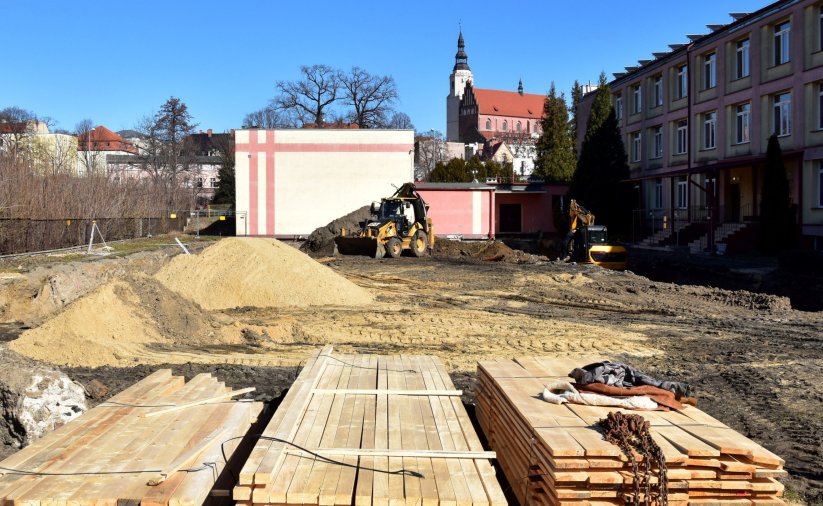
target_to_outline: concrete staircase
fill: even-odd
[[[669,228],[659,230],[652,235],[640,241],[639,245],[643,247],[656,247],[660,246],[668,239],[672,238],[675,232],[680,232],[689,224],[686,222],[678,222],[673,229]]]
[[[715,228],[714,233],[714,244],[723,243],[731,236],[747,228],[750,225],[747,223],[724,223]],[[693,241],[688,244],[689,250],[691,254],[699,254],[705,252],[708,247],[709,241],[709,237],[707,233],[701,237]]]

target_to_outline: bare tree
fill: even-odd
[[[398,95],[395,80],[390,76],[382,76],[374,75],[359,67],[354,66],[348,74],[341,74],[340,79],[343,89],[345,103],[353,108],[352,119],[360,128],[376,128],[386,121],[386,117],[391,110],[392,104],[398,99]]]
[[[76,123],[74,130],[74,134],[78,140],[78,154],[79,172],[86,174],[95,174],[100,172],[103,168],[101,162],[103,156],[100,151],[95,148],[91,138],[94,128],[94,124],[91,119],[85,118]]]
[[[391,129],[409,129],[414,130],[415,128],[412,122],[410,117],[405,113],[401,112],[394,112],[387,122],[384,126]]]
[[[291,111],[279,109],[273,104],[269,104],[261,109],[248,114],[244,118],[242,124],[242,128],[258,128],[267,129],[296,127],[297,119]]]
[[[417,134],[415,138],[415,155],[414,159],[415,177],[416,180],[427,180],[429,173],[433,170],[437,162],[445,162],[448,156],[444,137],[442,133],[436,130],[432,130],[425,134]]]
[[[146,137],[146,147],[140,161],[141,169],[148,173],[155,185],[164,192],[167,209],[174,209],[178,203],[175,197],[181,187],[191,189],[192,205],[198,192],[196,174],[192,173],[197,166],[193,163],[195,154],[194,149],[189,137],[196,126],[185,104],[179,98],[170,97],[153,117],[144,118],[138,126],[138,130]]]
[[[0,110],[0,124],[2,124],[3,149],[14,159],[18,159],[26,146],[25,139],[35,132],[36,128],[37,117],[33,112],[17,107],[12,106]]]
[[[313,123],[320,129],[326,121],[326,110],[337,100],[341,88],[339,71],[326,65],[316,64],[311,66],[301,66],[302,79],[294,81],[278,81],[277,88],[281,93],[275,100],[275,105],[277,109],[290,112],[300,119],[302,123]]]

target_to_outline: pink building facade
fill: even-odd
[[[619,74],[609,83],[631,170],[631,181],[636,191],[635,237],[650,245],[687,245],[692,252],[714,251],[718,242],[742,250],[751,248],[756,240],[767,140],[772,133],[777,134],[784,155],[798,235],[804,245],[823,248],[823,5],[814,0],[783,0],[750,14],[733,14],[731,24],[714,26],[711,34],[689,37],[692,43],[671,45],[672,51],[658,54]],[[583,98],[579,114],[585,124],[594,94]]]
[[[516,185],[469,183],[416,183],[417,189],[430,208],[429,215],[433,221],[436,236],[461,236],[465,239],[487,239],[502,235],[522,235],[557,234],[554,217],[556,210],[560,208],[560,199],[568,190],[567,185],[526,184]]]

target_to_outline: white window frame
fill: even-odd
[[[508,131],[508,124],[506,120],[504,120],[502,124],[502,131]]]
[[[486,122],[485,126],[487,131],[491,131],[492,128],[491,119],[487,119]]]
[[[655,180],[654,195],[654,209],[663,209],[663,184],[662,179]]]
[[[633,99],[634,103],[633,104],[633,113],[637,114],[642,112],[642,89],[640,84],[632,86]]]
[[[688,65],[684,64],[677,68],[677,93],[678,99],[688,97]]]
[[[736,75],[737,79],[741,79],[750,75],[750,39],[746,38],[737,42],[736,53]]]
[[[777,66],[787,63],[791,60],[790,47],[791,21],[786,21],[774,25],[774,65]]]
[[[615,111],[617,121],[622,120],[623,117],[622,96],[618,94],[615,98]]]
[[[823,52],[823,6],[819,6],[818,9],[818,50]]]
[[[642,155],[642,139],[641,132],[637,131],[632,134],[632,162],[640,162]]]
[[[688,195],[687,188],[688,182],[686,178],[681,176],[677,179],[676,183],[676,187],[677,209],[683,209],[687,208],[688,204]]]
[[[779,137],[783,137],[791,135],[792,128],[791,113],[791,91],[786,92],[773,95],[773,132]]]
[[[750,142],[751,112],[751,102],[740,104],[738,104],[735,109],[736,113],[735,130],[735,144],[745,144]]]
[[[704,113],[703,118],[703,149],[707,150],[716,148],[716,132],[717,112],[715,111]]]
[[[715,88],[717,84],[716,75],[716,64],[717,52],[712,52],[704,55],[704,90]]]
[[[653,98],[655,107],[663,105],[663,79],[661,74],[653,78]]]
[[[516,125],[516,132],[519,133],[521,132],[522,128],[522,124],[519,120]]]
[[[688,120],[678,120],[676,124],[677,140],[676,147],[676,154],[680,155],[688,153]]]
[[[663,137],[662,126],[652,128],[652,133],[653,159],[658,159],[662,158],[663,154]]]

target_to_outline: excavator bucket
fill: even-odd
[[[376,238],[372,237],[342,236],[337,236],[335,241],[337,252],[343,255],[354,255],[369,256],[375,258],[382,258],[385,252],[383,247]]]

